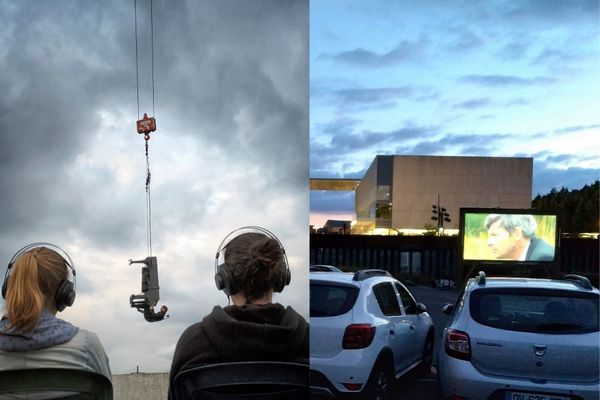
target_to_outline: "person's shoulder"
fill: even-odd
[[[543,239],[536,237],[535,241],[535,245],[536,249],[539,249],[539,251],[543,251],[545,252],[554,250],[554,246],[553,246],[549,243]]]
[[[283,319],[288,320],[294,320],[299,322],[300,323],[307,324],[307,323],[303,316],[298,313],[292,306],[287,306],[284,311]]]
[[[83,341],[86,343],[95,347],[97,346],[102,347],[99,337],[97,334],[89,330],[85,329],[79,328],[79,330],[72,340],[76,340],[75,339]]]
[[[210,313],[205,316],[201,321],[194,323],[186,328],[180,336],[179,341],[190,340],[199,335],[203,334],[204,329],[206,325],[211,323],[216,318],[225,313],[220,306],[215,306]]]

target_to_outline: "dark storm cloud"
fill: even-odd
[[[345,51],[335,54],[323,54],[319,57],[332,59],[335,61],[360,67],[380,68],[393,66],[400,63],[416,61],[422,59],[426,54],[429,41],[424,35],[419,40],[413,41],[406,40],[399,43],[398,45],[388,52],[379,54],[373,51],[367,49],[359,48],[353,50]]]
[[[96,133],[100,124],[98,109],[129,109],[132,127],[135,120],[135,49],[132,5],[116,2],[110,6],[89,1],[84,3],[61,2],[32,5],[24,1],[22,7],[4,8],[4,30],[12,33],[12,40],[3,40],[4,52],[0,62],[3,72],[0,76],[0,86],[4,88],[0,98],[0,160],[4,211],[0,220],[3,226],[18,229],[37,220],[49,219],[48,210],[64,210],[57,222],[47,225],[61,228],[87,225],[86,231],[96,242],[108,236],[116,243],[127,243],[127,233],[132,218],[118,201],[110,201],[92,211],[84,194],[109,188],[115,183],[107,168],[86,169],[88,185],[66,172]],[[240,15],[238,3],[159,4],[154,7],[156,103],[159,129],[170,125],[180,134],[194,136],[200,146],[225,146],[231,160],[246,160],[265,170],[265,179],[282,188],[296,188],[305,183],[307,159],[306,121],[307,88],[298,83],[298,91],[284,83],[307,81],[306,32],[300,21],[303,17],[299,2],[278,3],[268,2],[255,2]],[[142,112],[150,111],[149,93],[141,90]],[[138,3],[139,24],[143,25],[146,2]],[[281,65],[281,53],[290,53],[289,67]],[[288,168],[280,169],[281,159],[285,159]],[[146,86],[143,73],[140,77],[142,90]],[[145,40],[140,31],[140,51]],[[239,129],[244,125],[252,126],[249,130]],[[126,133],[136,134],[128,126]],[[283,93],[297,93],[292,98]]]
[[[143,320],[127,303],[127,296],[139,288],[139,271],[127,267],[127,258],[143,258],[145,244],[144,138],[137,134],[136,69],[133,2],[88,0],[44,2],[25,0],[0,7],[0,177],[2,185],[0,196],[0,259],[7,260],[20,245],[39,240],[71,245],[84,261],[78,303],[72,312],[85,327],[97,331],[110,355],[113,372],[123,373],[123,361],[147,356],[159,370],[167,370],[175,341],[182,330],[211,309],[219,293],[201,290],[206,286],[214,290],[212,271],[204,256],[192,257],[189,253],[205,251],[222,227],[257,215],[265,225],[278,226],[303,249],[304,236],[296,223],[306,219],[307,206],[306,179],[308,168],[308,3],[304,1],[259,0],[154,2],[154,68],[157,129],[149,143],[151,174],[154,248],[168,277],[161,276],[161,292],[176,316],[159,337],[166,355],[154,358],[156,336],[146,335]],[[138,1],[140,68],[140,112],[152,114],[147,12],[150,1]],[[271,215],[279,198],[287,207],[285,217]],[[291,296],[290,304],[303,306],[303,295]],[[288,249],[291,256],[301,259],[303,250]],[[183,256],[184,264],[170,259],[174,254]],[[100,299],[112,312],[102,312]],[[118,333],[126,325],[128,337]],[[289,294],[304,284],[299,280]]]
[[[47,236],[54,230],[80,224],[85,214],[83,192],[74,189],[78,184],[67,171],[82,149],[88,145],[100,123],[98,109],[111,109],[114,98],[135,100],[135,88],[130,70],[134,61],[129,52],[131,41],[130,31],[121,29],[127,19],[120,16],[128,9],[118,2],[110,11],[95,2],[87,2],[85,8],[79,3],[33,3],[21,2],[19,7],[4,7],[0,13],[4,32],[11,33],[0,36],[3,50],[0,57],[0,85],[3,89],[0,95],[0,171],[3,212],[0,221],[4,229],[15,235],[37,225]],[[97,176],[87,178],[103,180],[106,176],[103,171],[96,170]]]
[[[168,20],[171,13],[181,17],[185,23],[164,26],[164,38],[161,42],[165,52],[165,67],[163,81],[170,83],[164,87],[165,105],[180,121],[194,122],[183,133],[196,136],[206,145],[226,146],[232,158],[248,158],[272,172],[278,183],[297,185],[306,178],[300,172],[305,164],[308,143],[304,135],[284,135],[288,144],[281,146],[282,131],[307,132],[307,87],[300,84],[308,79],[306,31],[301,27],[303,2],[275,2],[265,1],[252,3],[254,7],[244,7],[244,13],[238,13],[243,2],[216,4],[209,2],[201,6],[188,9],[180,4],[165,4],[163,12]],[[283,172],[277,167],[279,157],[283,157],[294,166],[289,169],[292,175],[279,176]],[[252,125],[252,132],[239,131],[240,120],[246,117]],[[179,99],[174,104],[170,103],[171,96]],[[278,87],[283,81],[288,87]],[[286,53],[290,56],[282,59],[281,55]]]
[[[520,86],[544,85],[556,82],[556,78],[548,77],[544,77],[524,78],[515,76],[497,75],[484,75],[474,74],[460,77],[457,81],[461,82],[470,83],[488,87]]]

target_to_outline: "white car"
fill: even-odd
[[[570,275],[560,280],[521,278],[487,278],[483,271],[476,279],[470,279],[454,306],[446,305],[443,311],[453,317],[444,334],[444,345],[440,350],[438,360],[438,382],[442,399],[496,400],[598,400],[600,396],[599,360],[600,354],[599,313],[600,292],[584,277]]]
[[[363,270],[356,273],[324,272],[310,272],[310,339],[311,397],[333,398],[341,394],[354,394],[359,398],[384,399],[388,394],[391,384],[402,375],[419,365],[424,373],[429,373],[432,361],[434,334],[433,322],[424,305],[416,302],[404,285],[384,270]]]

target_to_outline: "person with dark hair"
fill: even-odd
[[[555,250],[553,246],[536,236],[537,223],[533,215],[509,214],[489,214],[484,221],[484,225],[488,232],[488,244],[494,256],[498,259],[525,261],[553,261]]]
[[[110,381],[111,375],[108,358],[96,334],[75,326],[70,323],[56,317],[56,313],[73,304],[75,295],[73,282],[69,281],[68,263],[59,253],[45,246],[31,246],[31,248],[15,256],[9,265],[2,288],[6,312],[0,321],[0,374],[5,370],[48,368],[60,368],[90,371],[106,376]]]
[[[218,266],[215,280],[218,288],[226,293],[233,304],[226,307],[215,306],[210,314],[184,331],[177,343],[170,372],[170,384],[180,371],[204,364],[243,361],[288,361],[308,364],[309,354],[309,327],[307,322],[291,307],[272,302],[273,292],[282,290],[289,281],[290,275],[283,249],[278,241],[261,231],[241,233],[223,246],[224,262]]]

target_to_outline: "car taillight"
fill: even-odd
[[[349,390],[352,391],[357,391],[361,389],[362,385],[363,384],[351,383],[343,383],[344,387]]]
[[[371,343],[374,337],[375,331],[375,326],[367,324],[354,324],[349,326],[345,329],[342,346],[345,349],[357,349],[364,348],[368,347]]]
[[[447,354],[453,357],[465,360],[470,360],[471,356],[471,351],[470,340],[469,335],[465,332],[459,330],[451,329],[447,329],[445,336],[445,350]]]

